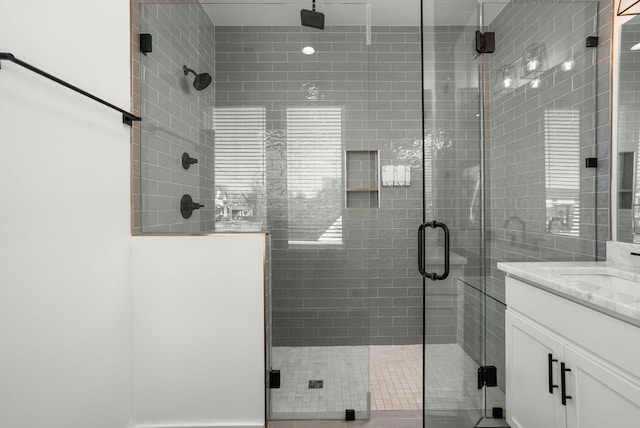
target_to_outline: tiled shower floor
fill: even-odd
[[[422,409],[422,345],[351,347],[277,347],[272,349],[272,368],[281,370],[282,384],[280,390],[271,390],[272,419],[318,419],[343,417],[345,409],[354,409],[366,412],[368,396],[367,391],[371,391],[371,411],[414,411]],[[462,409],[477,409],[481,407],[481,393],[477,390],[476,377],[477,364],[456,344],[436,344],[426,346],[426,374],[427,384],[425,410],[435,412]],[[323,389],[309,389],[309,380],[323,380]],[[502,393],[493,388],[491,401],[499,403],[504,399]],[[368,373],[368,358],[372,373]]]
[[[333,347],[272,347],[272,368],[281,370],[281,389],[271,389],[271,419],[288,419],[292,418],[309,419],[344,418],[345,409],[354,409],[358,411],[366,411],[368,407],[368,369],[369,347],[364,346],[346,347],[337,346]],[[323,389],[309,389],[309,380],[323,380]]]

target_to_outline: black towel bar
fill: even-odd
[[[133,121],[141,121],[141,118],[130,113],[104,100],[62,80],[21,60],[15,57],[12,53],[0,52],[0,60],[7,60],[38,74],[44,77],[96,101],[121,113],[123,118],[123,123],[127,124],[131,126]]]

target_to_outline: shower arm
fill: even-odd
[[[133,121],[141,121],[141,117],[132,114],[102,99],[79,88],[52,75],[29,64],[15,57],[12,53],[0,52],[0,65],[2,60],[10,61],[18,65],[44,77],[70,89],[121,113],[123,118],[123,123],[131,126]]]

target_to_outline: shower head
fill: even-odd
[[[301,25],[310,27],[322,30],[324,30],[324,14],[315,10],[315,0],[313,0],[312,6],[312,10],[303,9],[300,11],[301,21]]]
[[[195,77],[193,85],[196,90],[200,91],[208,87],[212,80],[212,77],[208,73],[204,73],[198,74],[194,70],[190,69],[184,64],[183,71],[186,77],[189,73],[193,73]]]

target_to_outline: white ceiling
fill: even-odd
[[[420,26],[420,0],[349,0],[340,2],[316,0],[316,10],[325,13],[325,25],[366,25],[368,13],[366,9],[370,8],[371,24],[375,26]],[[232,26],[247,25],[271,26],[276,25],[300,25],[299,9],[311,9],[311,0],[234,0],[202,0],[201,2],[215,25],[228,25]],[[509,0],[425,0],[423,8],[424,24],[428,26],[435,25],[463,25],[478,26],[478,3],[484,3],[485,22],[490,22]]]

